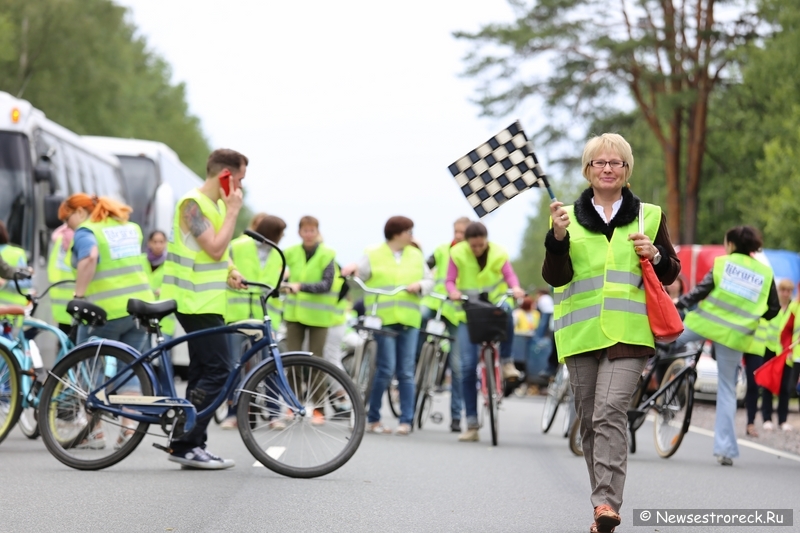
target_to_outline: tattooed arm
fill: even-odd
[[[181,218],[180,222],[181,230],[191,234],[202,249],[215,260],[221,260],[232,238],[236,219],[235,213],[228,211],[220,231],[216,232],[210,221],[205,217],[196,201],[188,199],[181,206]]]

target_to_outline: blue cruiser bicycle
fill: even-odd
[[[233,389],[239,432],[247,448],[257,460],[270,470],[289,477],[310,478],[328,474],[345,464],[359,447],[365,428],[365,411],[357,388],[344,372],[328,362],[307,352],[279,353],[268,313],[264,312],[264,320],[249,320],[199,331],[164,342],[158,322],[176,310],[175,300],[147,303],[133,299],[128,301],[128,312],[158,337],[158,345],[143,354],[120,342],[95,339],[81,345],[64,357],[50,372],[43,388],[39,409],[39,426],[46,448],[62,463],[76,469],[95,470],[113,466],[134,451],[146,435],[167,436],[166,444],[152,443],[156,448],[169,452],[169,443],[192,429],[198,420],[211,417]],[[239,332],[252,338],[252,345],[241,357],[214,402],[200,412],[187,400],[176,393],[167,353],[175,346],[192,338]],[[262,349],[270,354],[240,381],[240,369]],[[247,231],[247,235],[274,248],[284,261],[279,279],[284,276],[285,258],[278,246],[256,233]],[[260,303],[265,311],[268,298],[279,296],[274,288],[255,283],[248,284],[266,289]],[[149,426],[160,426],[161,433],[148,433]]]

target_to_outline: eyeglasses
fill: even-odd
[[[616,169],[622,168],[628,166],[627,162],[619,160],[603,161],[605,160],[591,160],[589,163],[592,167],[601,169],[608,165],[612,168],[618,168]]]

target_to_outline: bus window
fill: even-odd
[[[30,149],[28,139],[22,134],[7,132],[0,132],[0,191],[0,218],[6,224],[10,241],[15,244],[23,246],[29,244],[24,242],[25,205],[29,203],[26,197],[27,184],[31,174]]]
[[[158,185],[158,173],[156,165],[151,159],[144,157],[119,156],[123,175],[128,193],[128,205],[134,209],[130,219],[144,228],[149,226],[147,219],[153,198]]]

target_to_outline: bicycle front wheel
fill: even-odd
[[[428,417],[432,406],[432,390],[434,385],[436,368],[432,366],[438,362],[436,349],[434,345],[427,342],[423,345],[418,363],[417,396],[415,406],[415,418],[418,429],[421,429]]]
[[[541,426],[543,433],[547,433],[552,426],[559,406],[567,392],[569,384],[568,371],[565,364],[561,364],[554,378],[554,381],[549,385],[542,416]]]
[[[283,376],[278,375],[274,360],[263,364],[243,386],[237,405],[238,428],[246,447],[259,462],[274,472],[293,478],[311,478],[328,474],[345,464],[359,447],[365,428],[365,410],[357,388],[345,373],[330,363],[319,358],[302,355],[282,357],[284,369]],[[305,416],[295,411],[282,393],[277,383],[285,380],[305,410]]]
[[[0,442],[2,442],[14,427],[20,414],[22,402],[21,391],[20,369],[16,357],[9,351],[4,346],[0,345]]]
[[[663,393],[656,399],[654,407],[656,413],[654,425],[654,438],[657,453],[663,458],[670,457],[676,452],[682,441],[684,435],[688,429],[688,422],[692,407],[693,392],[688,373],[685,373],[676,379],[675,376],[687,365],[683,359],[676,359],[668,368],[662,380],[661,387],[667,386]]]
[[[487,397],[486,403],[493,446],[497,446],[498,442],[499,406],[500,397],[497,388],[497,374],[498,370],[494,364],[494,350],[491,346],[487,346],[483,351],[483,356],[485,371]]]
[[[114,346],[103,345],[99,346],[92,345],[74,350],[64,358],[54,367],[44,385],[39,405],[39,428],[45,445],[52,455],[65,465],[81,470],[97,470],[114,465],[131,453],[145,436],[149,424],[144,423],[111,414],[100,409],[90,412],[85,408],[88,394],[110,379],[114,378],[102,391],[108,399],[111,395],[134,396],[153,396],[153,386],[144,368],[138,364],[129,371],[121,374],[116,374],[135,360],[129,353]]]
[[[364,406],[368,405],[377,363],[376,355],[377,349],[377,344],[375,340],[369,338],[360,348],[360,355],[357,350],[355,361],[355,377],[354,381],[361,394],[362,402]]]

